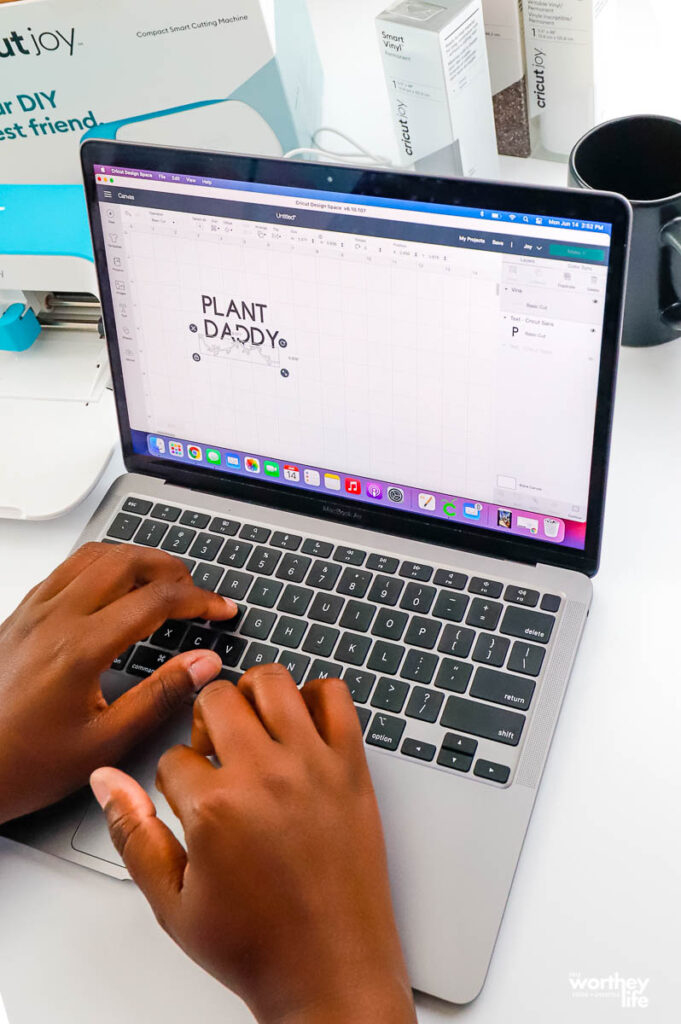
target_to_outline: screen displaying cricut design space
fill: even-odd
[[[584,548],[612,225],[495,210],[463,208],[110,167],[96,166],[97,187],[133,443],[137,452],[293,487],[577,548]]]

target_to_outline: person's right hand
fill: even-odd
[[[136,782],[113,767],[94,772],[91,786],[106,814],[113,842],[165,930],[194,960],[242,997],[262,1024],[359,1024],[364,1021],[415,1024],[414,1007],[392,908],[382,830],[354,705],[343,681],[318,679],[298,691],[289,673],[279,665],[251,668],[236,686],[218,680],[202,690],[195,703],[192,748],[180,746],[165,753],[159,765],[157,784],[184,826],[187,850],[156,816],[152,802]],[[220,766],[207,759],[214,753]]]

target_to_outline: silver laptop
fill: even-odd
[[[93,141],[83,147],[84,176],[127,473],[113,485],[80,539],[154,546],[184,559],[198,585],[235,598],[241,611],[231,623],[171,622],[118,657],[102,684],[113,697],[183,649],[212,647],[222,655],[224,677],[235,682],[249,666],[278,660],[300,684],[319,676],[341,676],[354,698],[386,833],[396,910],[414,987],[461,1004],[477,996],[486,974],[589,605],[599,558],[629,223],[628,207],[618,196],[464,181]],[[20,826],[24,840],[120,879],[127,873],[110,843],[100,811],[83,795]],[[150,791],[164,819],[181,835],[178,823],[153,786],[156,761],[165,747],[188,738],[189,707],[126,765]]]

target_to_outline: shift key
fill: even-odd
[[[458,697],[449,697],[440,723],[443,727],[493,740],[512,746],[518,746],[525,722],[525,716],[498,708],[490,707]]]

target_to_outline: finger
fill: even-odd
[[[329,746],[348,754],[359,753],[363,756],[363,747],[362,734],[356,709],[347,686],[344,682],[338,679],[329,678],[313,680],[305,684],[301,691],[301,695],[321,737]]]
[[[49,576],[30,591],[24,600],[26,601],[35,595],[40,600],[47,601],[56,596],[86,569],[105,555],[111,546],[101,543],[92,542],[83,545],[53,570]]]
[[[275,740],[281,743],[292,743],[298,746],[302,743],[316,743],[320,739],[302,697],[290,673],[280,664],[258,666],[250,669],[241,677],[238,686],[240,691],[252,705],[268,733]]]
[[[148,677],[126,692],[100,714],[98,727],[105,734],[104,743],[107,759],[115,763],[136,743],[176,711],[190,694],[204,686],[220,672],[222,666],[220,657],[212,651],[190,651],[172,658]]]
[[[114,658],[133,643],[155,632],[167,619],[189,619],[200,618],[221,621],[233,617],[237,612],[237,605],[230,599],[196,587],[190,578],[179,580],[158,579],[129,593],[88,618],[88,628],[96,630],[103,667],[109,665]]]
[[[197,752],[207,755],[215,754],[221,763],[226,764],[231,756],[242,760],[246,758],[253,759],[261,755],[267,756],[271,739],[250,703],[233,683],[218,679],[200,691],[194,704],[194,724],[192,732],[192,747],[197,738]]]
[[[112,841],[133,879],[146,897],[162,927],[172,932],[172,922],[179,905],[187,859],[185,850],[165,824],[157,818],[155,808],[149,797],[136,781],[114,768],[102,768],[91,774],[90,783],[95,797],[104,811]]]
[[[156,787],[163,794],[174,813],[187,829],[197,805],[196,794],[213,783],[216,769],[206,758],[187,746],[179,745],[167,750],[159,761],[156,779]]]

